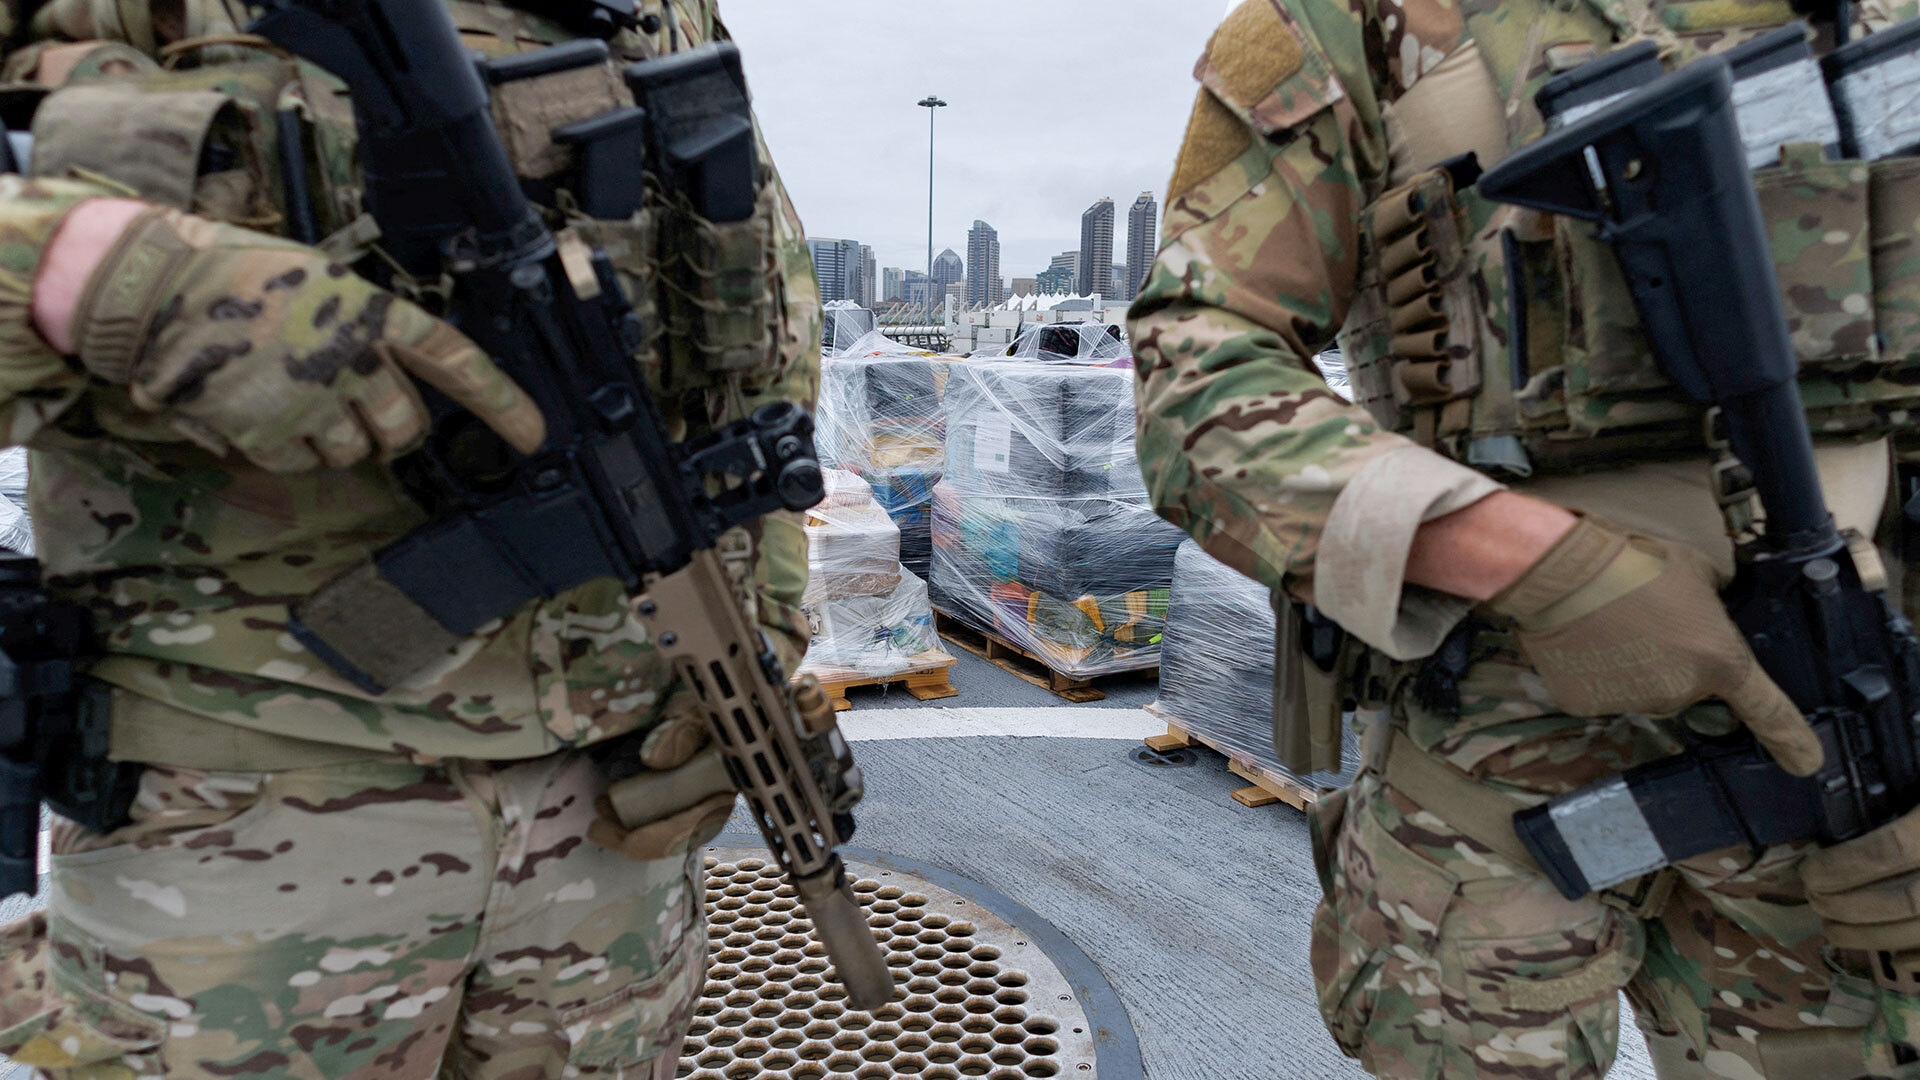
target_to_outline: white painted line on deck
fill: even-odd
[[[840,728],[850,740],[860,741],[986,736],[1104,739],[1135,741],[1167,732],[1167,724],[1140,709],[1055,707],[1000,708],[913,708],[875,709],[857,708],[837,715]]]

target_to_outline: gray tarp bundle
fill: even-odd
[[[0,546],[12,552],[33,555],[33,541],[27,509],[26,495],[27,477],[27,452],[23,447],[0,451]]]
[[[1300,779],[1307,787],[1342,786],[1350,780],[1361,755],[1351,725],[1345,730],[1342,759],[1347,771],[1339,776],[1317,771],[1302,778],[1281,766],[1274,746],[1272,687],[1274,656],[1274,617],[1266,587],[1211,557],[1189,538],[1178,549],[1162,647],[1159,704],[1171,720],[1220,749],[1245,756],[1263,768]]]

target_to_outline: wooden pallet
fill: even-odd
[[[1073,677],[1053,669],[1041,658],[996,634],[978,629],[949,613],[935,609],[936,627],[941,636],[954,645],[993,664],[1031,684],[1047,690],[1071,702],[1082,703],[1104,700],[1105,693],[1093,687],[1090,681]]]
[[[839,712],[853,708],[845,693],[849,688],[904,683],[906,692],[923,701],[956,697],[960,692],[951,685],[949,672],[955,661],[953,657],[934,651],[915,656],[915,666],[901,672],[877,676],[852,676],[841,678],[828,678],[816,674],[823,692],[828,698],[834,711]]]
[[[1231,797],[1243,806],[1256,807],[1282,802],[1304,811],[1316,802],[1318,793],[1316,788],[1286,774],[1259,764],[1245,755],[1186,729],[1155,702],[1144,707],[1149,714],[1168,723],[1168,731],[1166,735],[1148,737],[1144,741],[1148,748],[1161,753],[1202,745],[1227,757],[1229,773],[1248,781],[1251,785],[1231,792]]]

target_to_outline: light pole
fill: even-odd
[[[929,205],[928,220],[927,277],[930,302],[932,298],[933,288],[933,227],[934,205],[934,116],[938,108],[948,106],[946,102],[934,95],[929,95],[916,104],[929,110]]]

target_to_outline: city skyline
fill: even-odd
[[[927,261],[927,110],[913,104],[932,92],[951,104],[937,112],[934,252],[949,246],[962,253],[973,220],[987,220],[1000,232],[1002,276],[1037,276],[1053,254],[1078,244],[1078,216],[1096,198],[1165,188],[1198,87],[1192,68],[1223,13],[1219,4],[1165,6],[1133,0],[1061,0],[1048,6],[981,0],[967,10],[966,21],[1020,27],[1020,32],[994,36],[994,63],[982,69],[979,36],[956,32],[951,9],[886,0],[842,0],[831,17],[776,0],[727,0],[727,23],[739,45],[765,136],[809,235],[853,237],[873,247],[879,266],[924,270]],[[1078,101],[1084,95],[1088,65],[1126,73],[1083,124],[1067,121],[1068,109],[1040,103]],[[1071,39],[1085,62],[1061,64],[1058,45]],[[859,57],[859,63],[821,64],[822,57]],[[1155,27],[1143,42],[1140,26]]]

